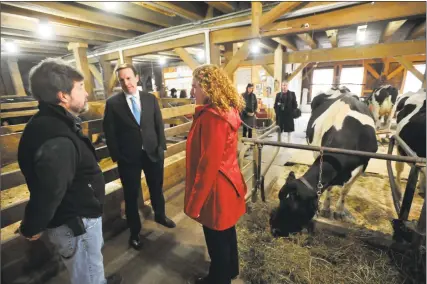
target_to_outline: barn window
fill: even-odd
[[[407,72],[406,77],[406,81],[405,79],[404,84],[403,93],[409,92],[410,91],[415,92],[419,90],[422,86],[422,82],[413,74],[409,71],[405,71]],[[414,64],[414,66],[417,70],[423,74],[425,73],[426,65],[427,64]]]
[[[364,68],[362,67],[346,67],[342,69],[340,77],[340,85],[346,86],[351,92],[359,96],[360,98],[362,91],[362,87],[364,72]]]
[[[315,69],[313,72],[313,76],[311,90],[311,99],[312,99],[318,94],[325,91],[329,90],[332,86],[333,82],[334,70],[333,68],[327,69]]]

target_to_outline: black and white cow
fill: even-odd
[[[313,99],[311,103],[311,108],[312,110],[317,107],[320,103],[323,103],[325,99],[335,99],[340,96],[340,95],[345,94],[353,96],[357,99],[359,99],[359,97],[355,94],[351,93],[351,92],[348,88],[344,86],[339,86],[341,87],[333,87],[327,91],[326,92],[322,92],[316,95]]]
[[[380,87],[375,89],[374,89],[372,94],[368,97],[367,102],[372,113],[374,117],[376,125],[376,129],[380,129],[382,120],[384,117],[384,129],[389,130],[391,125],[391,120],[393,116],[392,112],[394,104],[395,104],[398,96],[398,90],[394,87],[390,85],[384,85]]]
[[[409,92],[399,97],[395,107],[396,119],[397,124],[396,133],[419,157],[426,157],[426,89],[420,89],[417,93]],[[395,166],[396,168],[396,182],[399,186],[400,190],[401,180],[401,174],[404,169],[404,163],[396,162]],[[421,171],[420,178],[420,192],[424,194],[426,183],[425,171]],[[398,153],[401,155],[406,155],[404,151],[398,146]]]
[[[304,227],[308,227],[317,210],[318,205],[317,184],[322,170],[321,182],[323,186],[321,192],[327,191],[322,210],[323,215],[330,215],[330,191],[333,186],[342,186],[341,194],[337,204],[337,209],[334,215],[339,218],[349,217],[344,207],[345,198],[355,180],[367,167],[370,158],[330,153],[323,153],[323,165],[317,152],[317,158],[304,175],[297,179],[292,171],[279,193],[280,205],[270,214],[270,225],[273,234],[277,236],[286,236],[290,233],[301,231]],[[375,130],[375,123],[367,105],[348,93],[344,92],[334,97],[326,95],[330,93],[337,92],[337,90],[330,90],[330,92],[314,97],[312,105],[312,114],[307,127],[307,134],[308,144],[312,145],[363,151],[375,153],[377,149]]]

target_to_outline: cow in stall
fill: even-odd
[[[366,102],[368,103],[370,111],[371,111],[374,117],[377,130],[381,128],[382,119],[384,119],[384,129],[389,131],[391,124],[391,120],[393,116],[392,111],[397,99],[398,95],[398,90],[394,87],[390,85],[383,85],[378,88],[374,89],[371,95],[367,98]]]
[[[302,177],[296,178],[292,171],[289,175],[285,184],[281,189],[278,196],[280,201],[279,206],[272,211],[270,217],[270,225],[272,234],[276,236],[287,236],[291,233],[299,232],[305,227],[309,228],[312,223],[312,219],[316,213],[320,196],[318,190],[322,193],[326,191],[326,197],[321,212],[322,216],[331,216],[330,208],[331,200],[330,193],[332,186],[342,186],[341,192],[334,215],[338,219],[352,219],[351,215],[345,208],[345,198],[358,176],[364,172],[370,158],[331,153],[324,153],[322,158],[317,152],[314,162]],[[343,88],[335,88],[317,96],[312,100],[312,113],[307,128],[307,140],[310,145],[363,151],[375,153],[378,149],[375,132],[375,123],[372,115],[367,105],[359,100]],[[320,179],[322,188],[316,187]]]
[[[417,93],[409,92],[399,97],[399,98],[395,106],[396,119],[397,125],[396,130],[396,134],[415,152],[418,157],[426,157],[426,89],[420,89]],[[395,166],[396,170],[396,182],[400,191],[401,185],[401,174],[404,169],[404,163],[400,162],[396,162]],[[419,186],[420,190],[420,194],[424,195],[425,193],[426,182],[425,169],[420,172],[420,181]],[[398,155],[406,155],[406,153],[398,146]]]

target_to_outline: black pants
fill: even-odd
[[[162,160],[155,162],[150,160],[145,151],[142,151],[141,163],[136,165],[131,164],[118,163],[118,170],[123,187],[126,211],[125,210],[128,226],[133,237],[139,234],[141,230],[141,223],[138,208],[138,199],[141,194],[142,196],[141,183],[141,170],[144,171],[146,180],[149,190],[151,202],[155,215],[161,217],[165,216],[165,202],[163,194],[163,183],[164,161]]]
[[[208,278],[210,283],[215,284],[231,284],[231,279],[239,275],[239,266],[238,255],[237,238],[235,226],[222,231],[213,230],[203,226],[206,243],[211,261]]]
[[[243,126],[243,137],[253,138],[252,137],[252,129],[250,128],[245,127],[247,126]],[[248,136],[245,135],[248,134]]]

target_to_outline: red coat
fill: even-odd
[[[245,197],[247,190],[245,182],[240,170],[237,157],[238,132],[241,122],[238,111],[234,109],[222,114],[217,110],[209,106],[197,106],[195,113],[192,127],[187,137],[186,156],[186,185],[184,211],[187,215],[209,228],[216,230],[225,230],[235,225],[240,217],[246,212]]]

